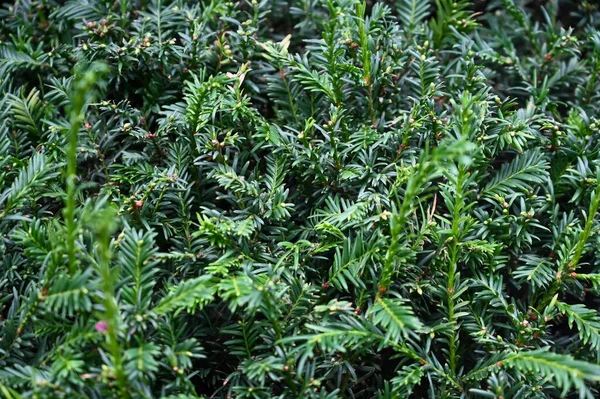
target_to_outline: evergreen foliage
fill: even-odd
[[[600,5],[590,0],[289,0],[205,0],[26,0],[2,4],[0,19],[0,396],[8,398],[310,398],[591,398],[600,396],[600,217]]]

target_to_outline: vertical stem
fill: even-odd
[[[422,155],[419,163],[415,172],[408,181],[406,187],[403,200],[399,208],[395,211],[390,220],[390,228],[391,242],[384,259],[381,277],[377,294],[377,298],[381,298],[388,288],[391,283],[395,265],[395,259],[401,244],[400,240],[404,232],[406,219],[410,213],[415,198],[422,187],[433,174],[433,169],[438,166],[437,162],[433,161],[427,148]]]
[[[66,181],[66,203],[63,211],[67,232],[67,238],[66,242],[69,274],[72,276],[77,272],[76,248],[75,243],[77,232],[75,221],[75,205],[77,170],[77,151],[78,135],[83,118],[82,112],[88,99],[92,97],[94,93],[93,89],[96,83],[99,74],[106,72],[108,68],[105,64],[99,63],[93,63],[86,72],[76,78],[73,83],[73,88],[70,97],[70,107],[69,111],[70,127],[68,134],[68,139],[66,155],[67,162]]]
[[[586,222],[584,228],[578,238],[577,246],[573,255],[569,262],[564,262],[561,267],[557,276],[536,308],[541,310],[550,304],[552,299],[558,292],[562,286],[563,280],[568,274],[571,271],[576,270],[579,262],[584,252],[585,246],[591,235],[595,217],[597,215],[600,204],[600,179],[598,177],[597,186],[591,197],[591,201],[587,216]]]
[[[66,185],[66,206],[64,211],[64,215],[67,229],[67,250],[69,270],[69,274],[72,276],[77,272],[75,239],[77,234],[75,223],[75,206],[76,184],[77,175],[76,173],[77,163],[76,156],[77,152],[78,134],[81,124],[81,113],[84,103],[84,94],[80,92],[76,92],[72,99],[72,108],[70,112],[70,120],[71,126],[69,131],[67,152],[66,156],[67,162]]]
[[[114,214],[107,210],[100,217],[96,226],[98,237],[98,252],[99,256],[98,271],[102,281],[101,288],[103,292],[105,313],[104,311],[104,317],[107,324],[106,336],[106,345],[112,357],[113,367],[120,398],[125,399],[130,397],[127,387],[127,380],[124,372],[123,361],[121,354],[122,350],[118,337],[119,326],[121,322],[120,318],[119,309],[115,295],[113,276],[111,272],[110,261],[112,257],[112,252],[110,246],[110,240],[112,227],[114,218]]]
[[[359,35],[362,67],[363,67],[363,73],[364,85],[366,86],[368,99],[368,108],[370,120],[372,125],[375,125],[376,121],[375,112],[375,108],[373,96],[373,85],[371,73],[371,58],[372,54],[369,47],[368,33],[365,29],[365,20],[364,22],[366,7],[366,3],[364,2],[357,5],[356,11],[357,17],[356,21]]]
[[[455,306],[454,295],[455,291],[458,261],[461,249],[459,243],[461,236],[461,214],[465,205],[463,192],[466,175],[464,166],[459,165],[456,179],[455,196],[455,200],[452,209],[452,219],[451,234],[448,239],[449,243],[449,253],[450,255],[447,274],[447,297],[448,321],[451,326],[451,334],[449,338],[449,358],[450,368],[452,375],[456,375],[456,366],[458,358],[457,351],[457,329],[455,315]]]
[[[453,241],[450,247],[450,260],[448,270],[447,295],[448,321],[451,326],[451,333],[449,339],[449,358],[450,368],[452,375],[456,376],[457,346],[455,331],[455,305],[453,295],[454,295],[454,291],[458,250],[456,240]]]
[[[599,208],[600,204],[600,182],[598,180],[596,190],[592,194],[590,206],[588,212],[586,223],[584,229],[580,234],[578,242],[575,253],[567,266],[571,269],[575,269],[577,266],[584,252],[584,248],[591,234],[594,220]]]

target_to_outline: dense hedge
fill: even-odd
[[[19,0],[0,9],[0,394],[8,398],[527,398],[598,397],[600,376],[600,233],[599,203],[600,4],[589,0],[403,0],[379,2],[348,0],[185,1],[181,0]]]

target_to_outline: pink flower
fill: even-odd
[[[106,333],[108,330],[108,324],[106,321],[102,320],[95,324],[95,328],[98,332],[102,333]]]

